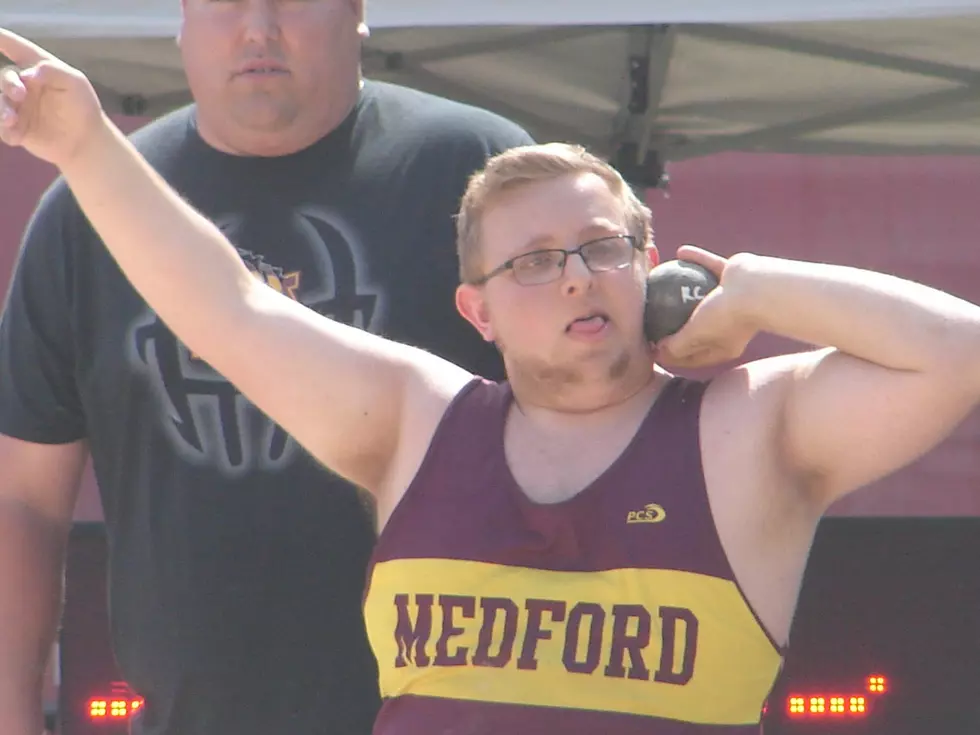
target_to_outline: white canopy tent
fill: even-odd
[[[980,153],[980,0],[615,0],[367,0],[372,35],[364,51],[365,73],[485,106],[518,120],[540,139],[578,140],[615,159],[637,183],[656,183],[662,160],[678,160],[725,150],[871,154]],[[0,24],[30,36],[90,75],[111,111],[156,115],[189,99],[174,40],[179,24],[179,0],[0,0]]]

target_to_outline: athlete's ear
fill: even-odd
[[[493,342],[494,336],[490,318],[489,309],[486,301],[483,287],[465,283],[458,286],[456,293],[456,305],[459,312],[466,320],[472,324],[486,341]]]
[[[656,246],[651,242],[646,249],[645,253],[647,260],[648,270],[656,267],[660,262],[660,255]]]

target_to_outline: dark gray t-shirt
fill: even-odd
[[[215,372],[180,345],[128,284],[60,181],[47,192],[30,224],[0,326],[0,432],[26,441],[55,444],[88,439],[101,495],[110,542],[111,626],[116,655],[126,680],[146,699],[142,730],[153,735],[269,735],[273,733],[368,733],[378,707],[376,669],[364,632],[360,604],[373,535],[371,520],[357,491],[322,468]],[[467,179],[492,153],[531,141],[522,129],[494,115],[404,88],[368,81],[355,111],[339,129],[304,152],[276,159],[227,156],[204,144],[195,130],[193,108],[185,108],[147,126],[133,137],[142,154],[191,203],[223,228],[257,276],[329,317],[434,351],[490,378],[502,377],[498,356],[455,311],[453,294],[457,281],[453,218]]]

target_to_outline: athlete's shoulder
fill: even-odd
[[[440,443],[450,439],[455,442],[462,436],[478,435],[482,432],[486,419],[502,414],[502,409],[506,408],[512,398],[509,384],[505,382],[497,382],[463,371],[452,376],[452,380],[446,382],[442,391],[441,401],[443,405],[435,439]]]

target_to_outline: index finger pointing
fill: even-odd
[[[20,68],[32,66],[44,60],[49,60],[54,58],[42,48],[22,37],[4,28],[0,28],[0,52]]]

